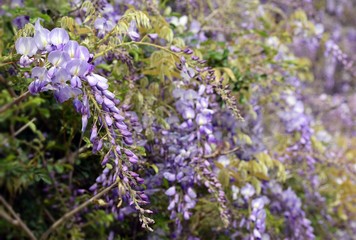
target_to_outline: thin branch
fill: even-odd
[[[55,220],[51,213],[45,208],[44,209],[44,213],[47,215],[51,222],[55,222]]]
[[[211,154],[203,156],[203,158],[207,159],[208,158],[213,158],[218,156],[219,155],[227,155],[236,151],[240,148],[238,147],[236,147],[230,150],[224,151],[222,151],[218,150],[214,152]]]
[[[116,182],[111,185],[100,192],[71,211],[67,213],[64,215],[59,219],[41,236],[40,240],[43,240],[48,239],[49,235],[57,228],[67,220],[80,211],[99,198],[104,195],[108,192],[113,188],[117,186],[118,182],[117,180]]]
[[[28,91],[24,93],[15,99],[11,102],[5,105],[0,108],[0,113],[2,113],[9,109],[10,108],[14,105],[19,103],[19,102],[23,100],[29,96],[30,96],[30,92]]]
[[[27,123],[19,129],[14,133],[14,137],[15,137],[23,131],[28,127],[35,121],[36,121],[36,118],[33,118],[32,120]]]
[[[10,223],[17,226],[17,221],[14,219],[7,213],[2,209],[0,209],[0,217],[1,217]]]
[[[0,201],[15,219],[13,220],[16,220],[11,222],[11,223],[18,226],[27,233],[28,237],[33,240],[35,240],[37,239],[32,232],[27,226],[16,213],[13,209],[10,204],[8,204],[6,200],[0,195]]]
[[[71,13],[73,13],[81,9],[84,2],[83,0],[82,3],[76,6],[77,7],[67,13],[68,17]]]

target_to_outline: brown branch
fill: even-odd
[[[49,235],[57,228],[67,220],[93,202],[108,192],[118,184],[118,181],[117,181],[111,185],[100,192],[94,196],[77,207],[69,212],[68,212],[65,214],[59,219],[44,233],[42,235],[40,239],[41,240],[43,240],[48,239]]]
[[[32,120],[27,123],[15,132],[13,137],[15,137],[23,131],[28,127],[35,121],[36,121],[36,118],[33,118]]]
[[[27,123],[15,132],[13,133],[12,134],[13,130],[11,130],[11,136],[14,138],[15,137],[23,131],[28,127],[29,127],[29,125],[35,121],[36,121],[36,118],[34,118],[29,122]],[[10,139],[6,138],[5,138],[1,143],[0,145],[3,145]]]
[[[15,99],[11,102],[5,105],[0,108],[0,113],[2,113],[9,109],[10,108],[14,105],[19,103],[19,102],[23,100],[29,96],[30,96],[30,92],[28,91],[24,93]]]
[[[23,231],[27,233],[28,237],[33,240],[35,240],[37,239],[32,232],[27,226],[16,213],[13,209],[10,204],[8,204],[6,200],[0,195],[0,201],[10,213],[14,218],[10,223],[20,227]],[[5,213],[6,214],[2,214],[2,217],[7,217],[5,218],[7,221],[10,216],[9,216]]]
[[[55,222],[55,220],[51,213],[45,208],[44,207],[44,212],[50,220],[51,222]]]
[[[0,217],[1,217],[10,223],[14,225],[17,225],[17,221],[15,220],[7,213],[2,209],[0,209]]]

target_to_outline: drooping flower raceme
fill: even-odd
[[[247,183],[246,185],[241,188],[240,194],[241,194],[236,204],[242,208],[249,207],[250,210],[248,215],[243,217],[239,223],[235,223],[238,225],[238,228],[234,235],[233,239],[237,239],[235,237],[239,237],[238,239],[263,239],[263,237],[268,237],[268,233],[265,233],[266,227],[266,214],[265,207],[269,202],[268,197],[261,195],[263,196],[254,197],[256,194],[256,190],[251,184]],[[247,230],[247,234],[244,232]]]
[[[286,128],[287,132],[298,134],[300,138],[294,144],[288,147],[285,159],[294,164],[301,164],[306,163],[306,169],[300,169],[297,173],[303,178],[308,180],[308,184],[304,186],[306,200],[310,203],[307,205],[321,206],[325,204],[325,200],[319,192],[319,177],[316,173],[316,166],[317,160],[313,154],[312,137],[313,133],[312,124],[312,119],[306,114],[303,103],[300,99],[302,95],[297,91],[295,92],[285,92],[284,97],[286,104],[286,108],[282,111],[279,114]],[[324,208],[318,208],[322,211],[321,214],[325,220],[330,219]],[[299,78],[288,79],[293,84],[300,84]],[[303,151],[303,156],[299,153]]]
[[[272,181],[266,185],[266,189],[267,195],[271,202],[270,205],[270,210],[272,214],[283,214],[285,219],[284,232],[285,236],[289,239],[315,239],[314,231],[310,221],[303,210],[301,201],[293,190],[289,187],[287,190],[283,190],[280,184]]]
[[[210,105],[210,86],[202,85],[196,90],[179,87],[182,82],[178,81],[173,93],[177,115],[173,114],[165,120],[170,126],[170,130],[164,129],[158,124],[155,128],[155,133],[159,136],[155,140],[155,148],[152,154],[161,159],[159,163],[163,177],[169,182],[170,186],[164,193],[170,198],[168,209],[171,213],[170,218],[176,222],[175,234],[170,237],[179,238],[183,230],[180,214],[184,220],[189,220],[199,197],[195,189],[196,185],[203,185],[207,188],[209,193],[215,198],[218,203],[221,217],[225,227],[229,222],[229,213],[226,205],[227,201],[221,184],[218,180],[216,174],[212,171],[213,165],[211,158],[206,159],[205,156],[212,153],[212,148],[215,142],[215,138],[213,134],[212,118],[213,112]]]
[[[138,212],[143,227],[150,229],[148,225],[154,221],[144,215],[152,211],[140,207],[148,202],[148,198],[138,186],[144,182],[133,169],[137,169],[139,158],[129,147],[133,144],[132,133],[126,123],[125,110],[118,107],[119,101],[109,89],[108,79],[94,73],[94,67],[91,63],[93,56],[86,47],[82,46],[77,42],[70,39],[68,33],[62,28],[55,28],[50,31],[42,27],[39,20],[35,23],[35,33],[33,37],[23,37],[18,39],[15,44],[17,53],[22,55],[19,62],[21,66],[31,66],[35,59],[45,59],[45,64],[34,66],[31,71],[32,81],[29,86],[29,92],[34,95],[44,91],[52,91],[56,100],[61,103],[73,98],[73,103],[76,110],[82,117],[82,133],[86,129],[90,116],[94,115],[94,121],[91,131],[90,141],[93,145],[93,152],[103,151],[108,149],[102,162],[103,170],[102,174],[96,179],[96,183],[89,189],[96,193],[103,187],[107,187],[118,182],[118,187],[106,195],[107,210],[113,212],[118,219],[118,203],[123,200],[132,206],[132,210]],[[98,129],[103,129],[107,132],[102,137]]]

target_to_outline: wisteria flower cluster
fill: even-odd
[[[82,79],[93,71],[93,66],[89,63],[92,57],[86,47],[80,45],[75,41],[70,41],[68,33],[64,29],[56,28],[51,31],[42,27],[38,19],[35,26],[35,32],[34,37],[21,37],[16,41],[15,46],[18,54],[22,55],[20,59],[19,64],[24,67],[28,66],[36,60],[40,60],[42,57],[46,57],[46,61],[43,66],[37,66],[31,69],[31,77],[33,80],[29,86],[29,90],[31,94],[35,94],[49,90],[54,91],[55,98],[61,103],[66,101],[71,98],[75,98],[82,93]]]
[[[90,140],[93,146],[93,152],[96,153],[109,144],[107,151],[102,161],[103,171],[90,190],[96,193],[99,187],[108,187],[118,183],[118,188],[112,191],[112,197],[107,196],[107,207],[118,217],[118,202],[124,201],[135,207],[132,208],[139,212],[143,227],[147,228],[154,220],[144,217],[145,213],[152,213],[152,211],[142,209],[141,206],[148,203],[148,197],[141,191],[133,190],[144,181],[133,171],[128,171],[139,162],[138,156],[128,148],[133,144],[132,133],[125,122],[124,108],[118,109],[119,101],[109,89],[108,80],[104,77],[94,73],[94,67],[91,63],[93,56],[86,47],[80,45],[75,41],[70,40],[67,31],[61,28],[56,28],[50,31],[42,27],[37,19],[34,37],[21,37],[15,43],[17,52],[22,55],[19,62],[22,67],[27,67],[44,58],[43,66],[32,67],[31,74],[32,81],[29,86],[29,93],[34,94],[45,91],[53,91],[56,99],[60,104],[72,98],[76,111],[82,115],[82,133],[86,129],[91,113],[91,104],[93,104],[95,121],[91,129]],[[106,137],[102,137],[99,133],[103,127],[106,132]],[[122,139],[123,145],[118,143],[118,139]]]
[[[192,214],[191,210],[194,208],[198,199],[197,194],[193,188],[197,185],[204,185],[216,200],[218,201],[220,214],[226,226],[229,222],[229,213],[226,205],[227,201],[221,184],[217,179],[215,174],[212,170],[211,159],[209,162],[209,155],[213,151],[212,147],[217,142],[213,133],[214,129],[211,123],[214,111],[211,109],[209,101],[212,91],[212,87],[202,85],[197,91],[178,87],[173,90],[173,96],[175,99],[175,106],[179,115],[171,116],[167,121],[170,126],[170,130],[165,130],[158,126],[156,130],[162,139],[156,139],[156,143],[161,147],[157,149],[157,156],[165,156],[162,169],[164,178],[168,180],[172,186],[164,192],[170,199],[168,208],[171,212],[170,218],[175,220],[177,225],[176,232],[176,237],[180,235],[182,231],[181,221],[177,214],[182,214],[184,220],[189,220]],[[176,83],[179,87],[179,82]]]
[[[0,236],[5,239],[152,239],[239,239],[248,240],[289,239],[353,239],[356,232],[355,174],[356,144],[353,116],[355,105],[354,82],[355,72],[352,53],[356,32],[352,24],[354,7],[350,0],[318,2],[303,0],[265,1],[231,0],[198,1],[66,0],[46,1],[0,0]]]
[[[271,182],[268,186],[269,196],[271,202],[270,204],[272,213],[280,213],[282,212],[285,218],[285,229],[286,235],[293,239],[315,239],[314,231],[310,220],[306,218],[305,213],[302,208],[301,200],[296,196],[295,192],[289,188],[289,189],[283,191],[280,185],[276,183]]]

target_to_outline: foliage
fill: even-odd
[[[325,7],[321,1],[252,1],[248,0],[212,1],[75,1],[59,0],[53,1],[4,1],[0,10],[0,235],[7,239],[207,239],[352,239],[356,231],[355,173],[356,145],[354,122],[355,96],[353,92],[355,73],[352,58],[336,43],[329,17],[344,23],[348,21],[328,3]],[[348,13],[351,1],[343,1],[342,10]]]

